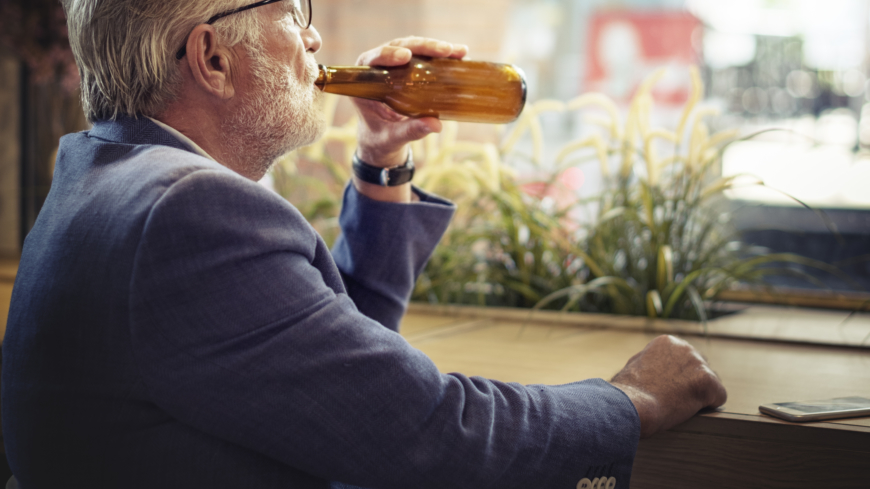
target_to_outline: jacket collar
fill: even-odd
[[[145,117],[134,117],[123,115],[114,120],[98,121],[93,124],[93,128],[87,132],[89,137],[94,137],[118,143],[138,145],[151,144],[162,145],[190,152],[194,152],[172,135]]]

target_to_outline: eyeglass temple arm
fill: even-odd
[[[204,24],[210,25],[221,18],[258,7],[278,2],[284,0],[263,0],[263,1],[237,8],[231,11],[220,13],[208,19]],[[306,29],[310,28],[312,20],[313,14],[311,6],[311,0],[308,0],[309,7],[308,12],[308,25],[304,28]],[[186,44],[177,52],[176,57],[177,60],[181,60],[186,54]]]

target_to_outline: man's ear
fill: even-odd
[[[196,86],[207,93],[222,99],[229,99],[234,96],[235,90],[233,83],[233,69],[230,50],[218,45],[216,31],[212,26],[205,24],[199,24],[188,37],[186,48],[186,59]]]

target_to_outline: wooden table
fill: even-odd
[[[851,396],[870,397],[870,349],[811,345],[786,342],[683,336],[707,356],[729,391],[729,400],[719,412],[701,414],[678,427],[641,442],[635,463],[632,488],[750,488],[755,487],[788,488],[870,488],[870,417],[796,425],[759,414],[757,406],[764,403]],[[432,358],[442,372],[459,372],[512,382],[558,384],[596,377],[608,379],[660,331],[646,331],[640,318],[638,328],[609,328],[592,325],[560,324],[534,319],[529,322],[517,319],[494,319],[478,313],[465,316],[455,308],[447,315],[438,309],[415,305],[403,321],[402,332],[409,342]]]

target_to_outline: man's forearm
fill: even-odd
[[[421,201],[414,205],[405,205],[373,199],[359,192],[355,186],[349,186],[346,192],[339,221],[342,233],[332,250],[335,261],[344,278],[347,290],[361,312],[391,329],[396,330],[417,276],[422,270],[447,227],[455,209],[448,201],[412,189],[408,184],[408,189]]]
[[[354,176],[352,182],[359,193],[373,200],[382,202],[403,203],[411,203],[420,201],[419,196],[413,192],[411,183],[408,183],[393,187],[387,187],[365,182]]]

